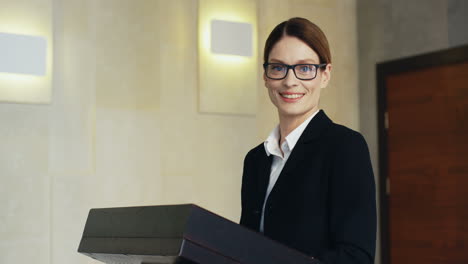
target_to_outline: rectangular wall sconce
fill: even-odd
[[[239,115],[246,116],[254,116],[256,111],[259,70],[261,66],[258,62],[257,13],[256,0],[198,0],[198,24],[199,28],[198,47],[198,79],[199,85],[198,108],[201,113]]]
[[[45,38],[37,36],[22,35],[5,33],[0,33],[0,72],[44,76],[46,73],[46,66],[47,42]]]
[[[211,20],[211,52],[219,54],[223,54],[245,56],[250,57],[252,56],[253,34],[253,29],[252,24],[246,23],[234,22],[219,20]]]

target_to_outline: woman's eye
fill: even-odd
[[[304,66],[300,66],[300,68],[299,68],[301,72],[309,72],[313,70],[312,67],[314,66],[302,65]]]
[[[283,71],[284,70],[284,66],[278,65],[274,65],[270,68],[275,71]]]

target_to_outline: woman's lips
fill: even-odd
[[[304,93],[279,93],[282,100],[286,102],[295,102],[301,99],[304,95]]]

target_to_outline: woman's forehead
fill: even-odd
[[[319,58],[317,53],[309,46],[304,42],[296,37],[288,36],[283,36],[273,47],[269,55],[269,61],[276,61],[286,63],[293,63],[290,61],[294,61],[294,63],[299,63],[298,61],[313,63],[319,63]]]

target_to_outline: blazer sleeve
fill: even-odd
[[[329,181],[329,232],[330,241],[329,250],[318,256],[321,261],[328,264],[369,264],[374,263],[374,259],[376,238],[376,207],[375,186],[374,177],[367,145],[362,135],[353,131],[345,136],[341,142],[337,142],[337,150],[335,154],[332,170]]]
[[[261,212],[252,204],[252,197],[257,189],[255,182],[259,181],[253,175],[253,171],[256,167],[255,166],[255,155],[254,153],[255,149],[248,152],[244,160],[243,174],[242,178],[241,195],[241,212],[240,225],[247,227],[254,230],[258,230],[259,221]]]
[[[252,228],[252,223],[250,223],[249,218],[247,212],[247,196],[250,195],[249,191],[248,189],[250,185],[249,182],[248,172],[250,168],[250,160],[252,155],[252,151],[249,151],[244,159],[243,172],[241,190],[241,215],[240,222],[239,224],[247,227]]]

